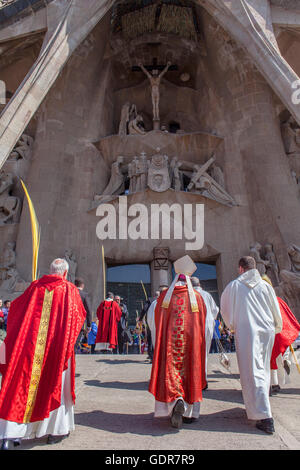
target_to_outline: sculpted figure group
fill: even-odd
[[[126,165],[124,156],[118,156],[116,160],[111,167],[111,174],[108,184],[102,192],[102,196],[115,196],[123,194],[131,194],[137,192],[144,191],[148,188],[158,192],[162,192],[171,188],[177,191],[184,191],[199,194],[207,198],[231,207],[237,205],[236,201],[231,197],[225,189],[224,175],[220,166],[216,165],[215,161],[215,157],[210,158],[205,164],[201,165],[182,161],[174,156],[170,162],[168,156],[161,154],[160,149],[156,148],[157,152],[148,160],[146,153],[142,152],[139,156],[135,156]],[[184,177],[190,184],[184,184]],[[95,196],[95,200],[101,198],[101,196]]]

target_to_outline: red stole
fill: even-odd
[[[86,315],[77,287],[60,276],[48,275],[32,283],[24,293],[12,302],[8,318],[7,335],[5,339],[6,355],[6,364],[0,364],[0,371],[3,375],[0,396],[0,418],[18,423],[26,423],[40,421],[48,417],[50,412],[58,408],[61,402],[62,373],[67,369],[69,359],[71,359],[71,380],[73,401],[75,402],[75,367],[74,346]]]
[[[281,298],[277,297],[279,303],[282,319],[282,331],[275,335],[275,339],[272,352],[271,361],[271,369],[278,369],[276,359],[279,355],[284,353],[289,346],[293,343],[298,336],[300,331],[300,325],[288,306]]]
[[[108,343],[110,348],[115,348],[118,344],[118,334],[117,325],[120,320],[122,315],[122,311],[117,302],[113,301],[102,301],[97,310],[97,315],[99,322],[97,335],[96,339],[96,343]]]
[[[153,394],[157,401],[168,403],[182,397],[189,405],[202,400],[202,389],[206,386],[205,369],[205,357],[206,353],[205,340],[205,329],[206,309],[204,301],[199,293],[195,291],[199,312],[193,313],[191,309],[187,286],[175,286],[169,307],[165,309],[161,306],[167,291],[163,292],[158,299],[155,311],[156,338],[151,377],[148,391]]]

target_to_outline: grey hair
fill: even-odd
[[[58,258],[53,261],[50,266],[50,274],[64,275],[65,271],[69,271],[69,266],[68,262],[64,259],[62,259]]]
[[[194,276],[195,277],[191,277],[191,282],[193,287],[199,287],[201,285],[199,280],[198,278]]]

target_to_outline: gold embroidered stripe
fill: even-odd
[[[53,291],[49,292],[46,288],[43,304],[42,311],[36,345],[35,349],[32,369],[30,382],[26,406],[25,415],[24,413],[23,423],[29,423],[31,418],[35,403],[39,384],[41,375],[44,356],[46,344],[51,311],[53,295]]]

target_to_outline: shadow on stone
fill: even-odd
[[[151,365],[150,361],[146,359],[146,356],[144,361],[143,361],[124,359],[125,360],[117,359],[102,359],[95,361],[98,363],[106,363],[111,365],[128,364],[134,364],[132,363],[140,364]]]
[[[227,379],[234,379],[239,380],[240,378],[240,374],[229,374],[223,373],[219,371],[212,371],[215,373],[209,374],[207,375],[208,379],[211,378],[217,378],[222,379],[223,377]]]
[[[167,434],[173,434],[179,431],[173,428],[172,429],[168,418],[153,419],[153,413],[145,414],[132,414],[108,413],[100,410],[87,413],[75,414],[75,424],[96,429],[110,432],[123,434],[128,433],[143,435],[160,436]]]
[[[132,414],[108,413],[100,410],[87,413],[81,413],[75,414],[75,424],[108,432],[124,434],[129,433],[143,435],[159,436],[181,432],[172,428],[168,418],[154,418],[153,413],[147,414]],[[184,424],[183,427],[186,430],[190,429],[194,431],[196,430],[203,431],[225,432],[249,434],[257,434],[260,432],[247,420],[245,410],[241,408],[235,408],[207,415],[200,415],[199,420],[191,424]],[[201,435],[199,431],[199,440]]]
[[[116,382],[102,382],[96,379],[94,380],[85,380],[85,385],[89,386],[105,388],[111,389],[132,390],[136,390],[147,391],[149,382],[148,381],[142,382],[133,382],[131,383],[115,381]]]
[[[224,389],[219,389],[215,390],[208,388],[205,392],[205,399],[208,399],[220,401],[234,403],[243,404],[242,390]]]

